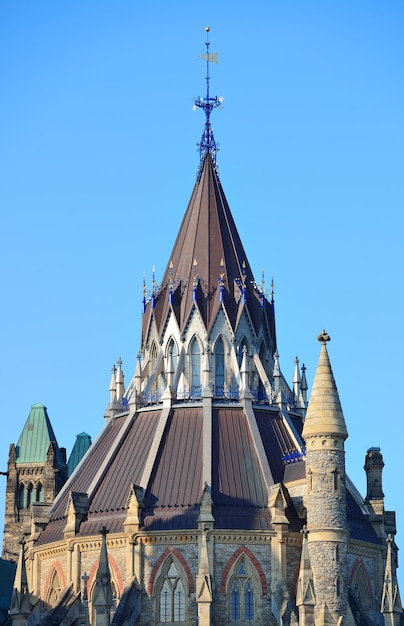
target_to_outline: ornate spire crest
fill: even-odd
[[[204,110],[206,118],[201,140],[198,145],[200,153],[200,163],[198,171],[198,179],[201,174],[206,155],[211,154],[213,165],[218,176],[218,171],[216,157],[219,148],[214,138],[213,131],[210,120],[211,112],[222,104],[224,97],[210,97],[210,85],[209,64],[213,62],[218,64],[217,57],[218,53],[212,53],[208,50],[210,45],[209,38],[210,27],[206,27],[206,54],[201,55],[201,59],[206,60],[207,67],[206,82],[206,96],[195,98],[193,110],[196,110],[197,107]]]

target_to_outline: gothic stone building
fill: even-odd
[[[208,95],[196,103],[207,115],[200,147],[200,169],[160,286],[154,282],[149,298],[144,293],[140,350],[133,378],[125,389],[121,362],[113,371],[103,429],[67,480],[65,462],[42,404],[36,407],[18,447],[11,446],[7,483],[4,558],[19,558],[9,621],[14,626],[45,624],[155,626],[165,624],[210,626],[279,624],[307,626],[384,624],[398,626],[402,612],[396,577],[395,516],[384,509],[382,485],[383,457],[377,448],[366,453],[367,494],[364,500],[346,475],[344,446],[348,433],[327,350],[328,334],[320,333],[320,357],[309,400],[305,373],[296,360],[292,387],[285,380],[279,365],[273,301],[255,281],[217,173],[216,149],[209,116],[220,100]],[[37,428],[42,428],[41,459],[27,453]]]

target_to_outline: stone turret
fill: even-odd
[[[306,464],[307,490],[305,501],[307,512],[308,551],[311,568],[313,572],[315,600],[314,611],[314,626],[322,626],[326,624],[336,624],[348,614],[348,593],[347,548],[348,534],[346,508],[345,462],[344,443],[348,435],[339,397],[327,351],[326,344],[330,339],[324,330],[318,338],[322,345],[302,435],[306,443]]]
[[[16,562],[19,554],[19,544],[21,536],[27,536],[31,533],[32,525],[32,505],[50,505],[67,479],[67,469],[65,449],[59,447],[45,406],[38,403],[31,407],[29,415],[16,445],[11,444],[9,454],[6,493],[5,520],[3,539],[3,558]]]

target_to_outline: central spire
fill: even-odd
[[[217,57],[218,53],[210,53],[209,48],[210,44],[209,39],[209,35],[210,27],[205,27],[206,35],[206,54],[201,55],[202,59],[206,60],[207,67],[206,82],[206,96],[196,98],[193,110],[196,110],[196,107],[202,108],[205,112],[206,119],[200,143],[198,144],[200,152],[200,163],[197,178],[199,179],[202,172],[204,162],[207,155],[211,155],[213,165],[217,175],[218,175],[216,156],[218,151],[218,147],[215,141],[211,124],[210,117],[212,110],[220,106],[224,99],[223,97],[210,97],[210,85],[209,64],[213,62],[218,64]]]

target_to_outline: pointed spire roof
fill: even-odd
[[[331,340],[324,329],[317,339],[322,343],[317,369],[314,380],[302,434],[304,438],[317,435],[335,435],[346,439],[348,434],[336,384],[334,378],[326,346],[326,343]]]
[[[56,462],[61,466],[65,466],[65,462],[60,451],[51,423],[48,416],[46,407],[40,403],[32,405],[31,410],[18,441],[16,448],[17,454],[17,463],[26,463],[45,462],[47,457],[48,450],[51,443],[54,445]]]
[[[235,321],[236,305],[235,280],[240,280],[244,271],[246,284],[251,292],[251,283],[255,281],[227,201],[213,165],[211,154],[206,154],[201,175],[195,186],[175,243],[161,284],[163,289],[172,281],[175,285],[182,284],[182,290],[179,321],[181,329],[189,314],[195,300],[208,329],[218,309],[220,297],[220,281],[223,281],[223,301],[231,321]],[[195,289],[196,280],[200,289]],[[197,266],[193,265],[196,259]]]
[[[91,445],[91,437],[87,433],[83,432],[76,436],[76,441],[74,445],[71,453],[68,460],[68,476],[70,476],[81,460]]]
[[[25,545],[23,539],[20,543],[20,550],[15,577],[10,609],[10,614],[15,616],[20,615],[28,615],[31,609],[30,598],[30,592],[29,592],[27,575],[25,563]]]

